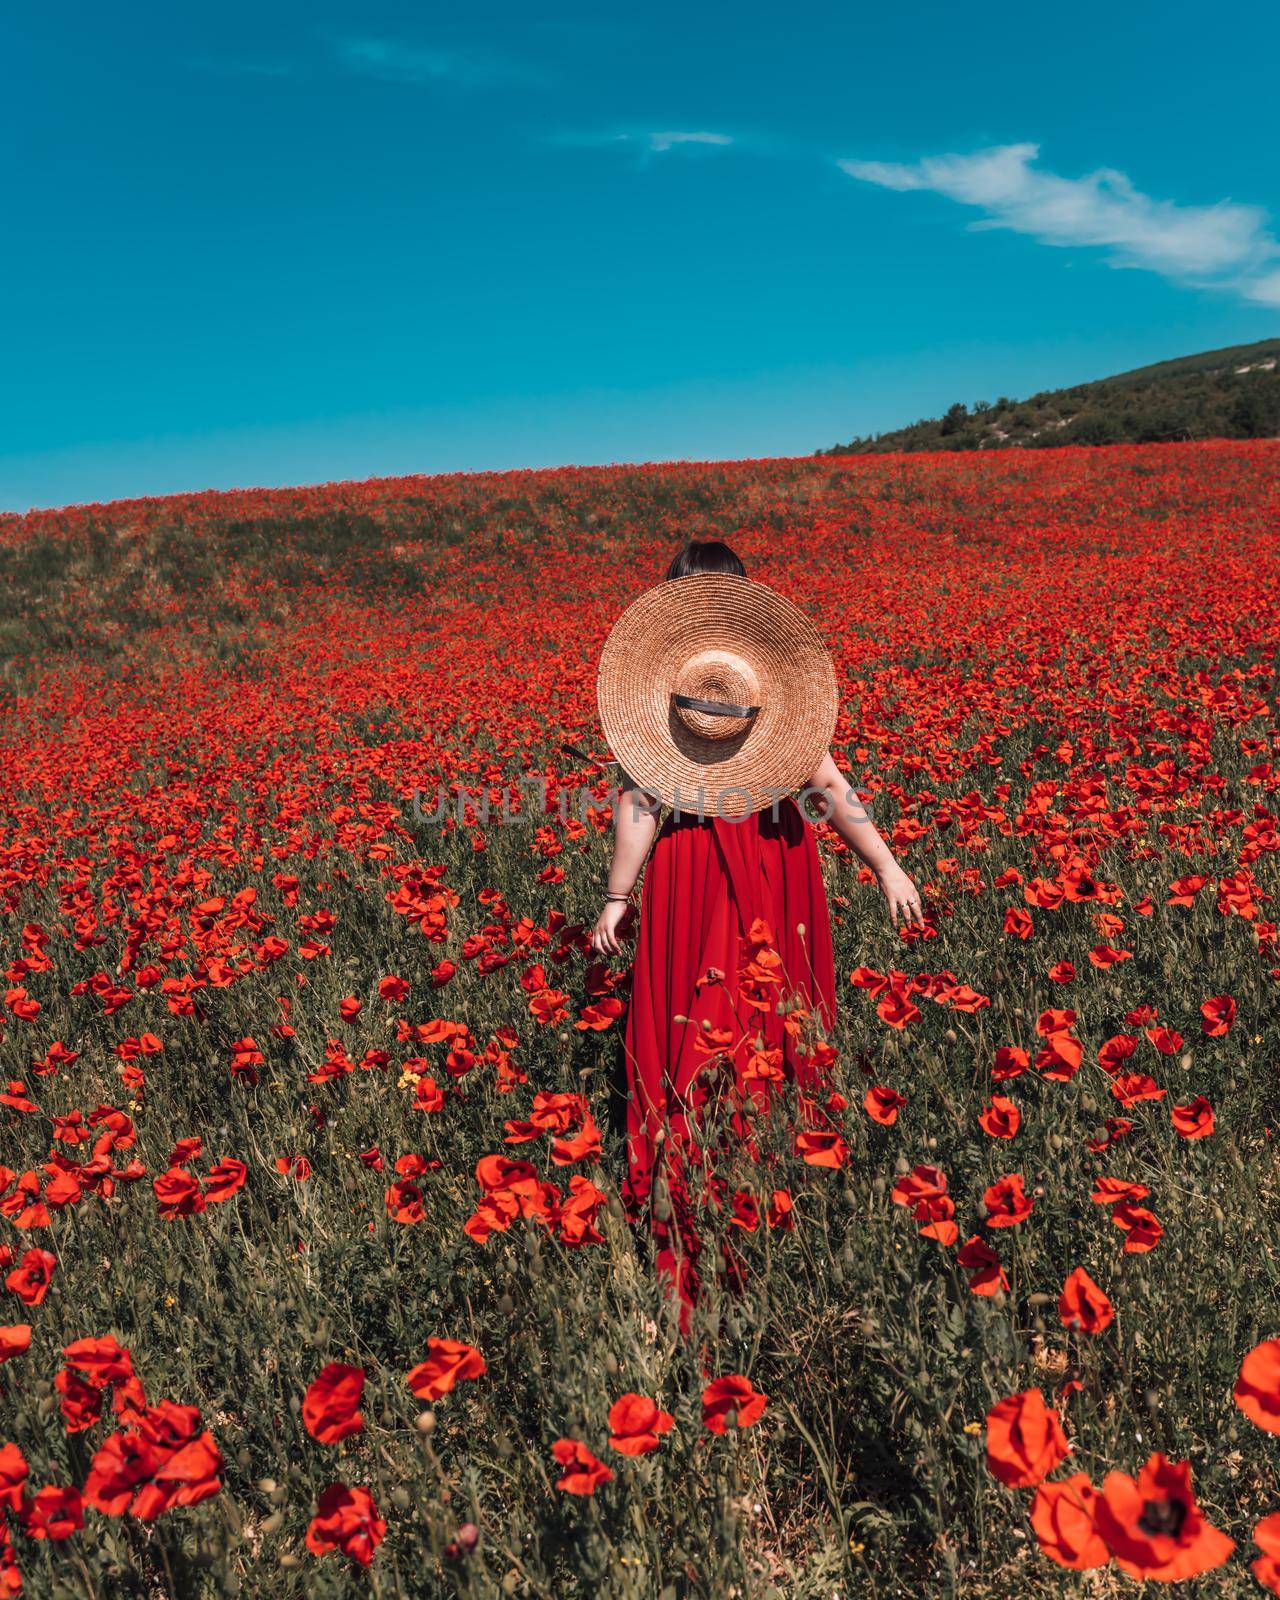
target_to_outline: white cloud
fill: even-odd
[[[339,63],[350,72],[391,82],[414,84],[445,81],[473,88],[540,84],[546,81],[543,73],[530,65],[457,50],[419,45],[396,39],[367,36],[346,36],[332,40],[332,49]]]
[[[733,143],[732,137],[724,134],[704,131],[670,131],[668,132],[653,132],[648,135],[648,148],[655,153],[665,153],[680,145],[728,146]]]
[[[642,156],[666,154],[678,148],[703,147],[721,148],[733,145],[735,141],[732,136],[722,133],[705,131],[632,131],[565,133],[555,136],[554,142],[559,145],[575,148],[601,148],[615,145],[640,152]]]
[[[972,227],[1009,229],[1057,247],[1082,246],[1106,249],[1112,266],[1150,270],[1174,282],[1229,290],[1258,303],[1280,306],[1280,246],[1269,230],[1267,214],[1261,208],[1225,200],[1209,206],[1183,205],[1146,196],[1121,172],[1106,167],[1079,178],[1067,178],[1034,165],[1040,150],[1035,143],[1018,143],[965,154],[947,154],[906,163],[845,160],[837,163],[849,176],[895,191],[929,191],[984,211],[986,216]]]

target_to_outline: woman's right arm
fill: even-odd
[[[634,914],[629,899],[653,842],[657,829],[658,799],[625,779],[614,809],[614,843],[606,893],[616,898],[607,898],[591,935],[592,948],[600,955],[620,955],[619,937]]]

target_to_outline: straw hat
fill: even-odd
[[[838,710],[834,665],[815,627],[793,604],[769,588],[739,576],[706,573],[660,583],[639,597],[614,625],[600,658],[597,686],[599,712],[605,736],[627,776],[671,807],[701,816],[742,817],[766,807],[805,784],[829,746]]]

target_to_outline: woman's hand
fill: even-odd
[[[894,862],[887,865],[875,875],[887,902],[891,920],[895,927],[913,925],[924,926],[921,899],[911,877]]]
[[[591,945],[596,954],[618,956],[621,952],[619,940],[627,931],[634,916],[634,907],[628,902],[611,900],[606,902],[597,920],[591,936]]]

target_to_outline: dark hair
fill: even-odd
[[[673,559],[667,573],[667,579],[677,579],[701,573],[721,573],[745,577],[745,568],[739,557],[727,544],[719,540],[691,541],[686,542]]]

